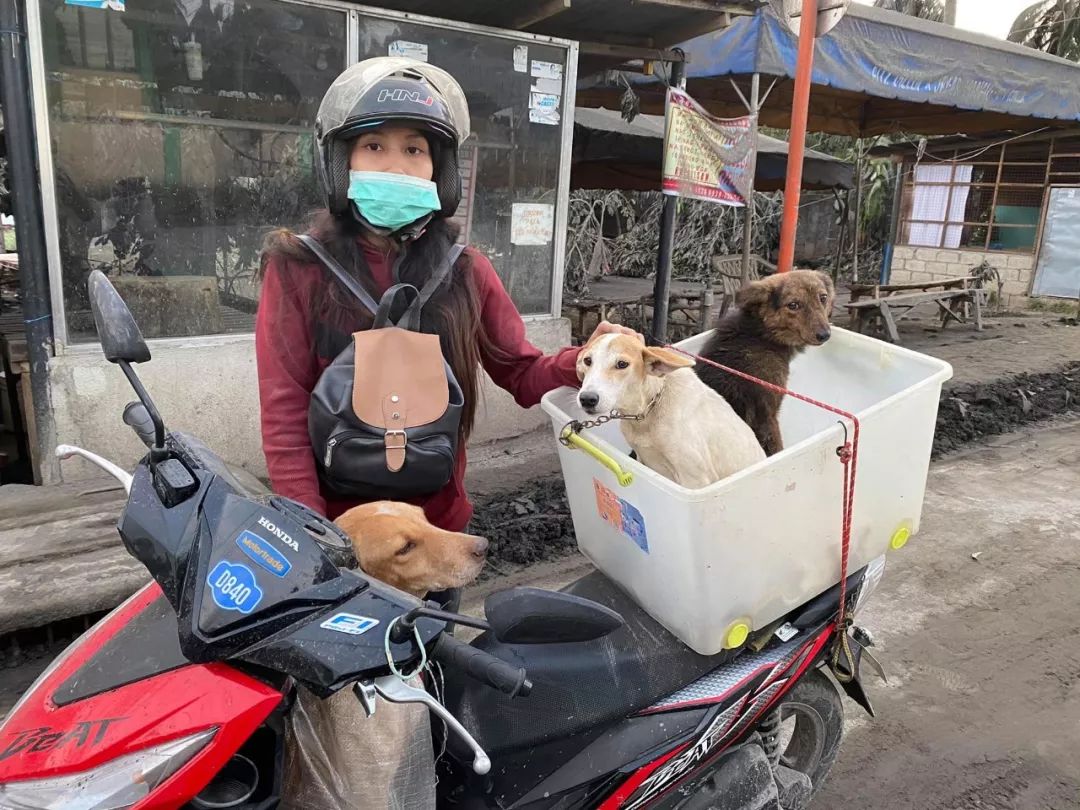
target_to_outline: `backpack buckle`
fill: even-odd
[[[405,430],[392,429],[386,431],[384,439],[387,465],[388,470],[395,473],[400,471],[405,463],[408,438]]]

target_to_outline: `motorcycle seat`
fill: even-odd
[[[602,637],[588,641],[565,643],[502,643],[489,631],[480,635],[471,644],[503,660],[525,668],[534,687],[530,695],[513,699],[457,673],[446,671],[446,707],[457,716],[492,757],[525,749],[587,729],[602,727],[636,713],[726,663],[739,654],[737,650],[706,657],[693,651],[646,614],[630,597],[597,571],[565,587],[563,591],[595,602],[620,614],[625,623]]]

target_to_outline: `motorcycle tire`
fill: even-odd
[[[822,670],[818,669],[806,674],[783,699],[779,705],[780,719],[780,764],[804,774],[810,778],[813,796],[817,793],[835,762],[841,746],[844,724],[844,710],[842,698],[836,687]]]
[[[844,710],[841,696],[829,678],[820,670],[813,670],[805,675],[783,699],[777,707],[780,713],[780,765],[805,774],[811,781],[811,797],[816,794],[825,780],[839,753],[844,723]],[[766,773],[750,773],[740,766],[743,776],[732,783],[729,756],[739,757],[743,752],[736,750],[705,770],[657,805],[664,810],[731,810],[735,808],[780,807],[772,778]],[[759,768],[768,768],[767,759],[746,757]],[[763,781],[769,782],[768,790],[761,790]]]

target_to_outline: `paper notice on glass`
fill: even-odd
[[[542,78],[538,78],[534,80],[531,88],[532,92],[557,94],[555,95],[561,95],[562,91],[562,80]]]
[[[555,126],[560,124],[561,120],[561,116],[557,110],[530,109],[529,114],[529,122]]]
[[[553,238],[554,224],[554,205],[548,204],[514,203],[512,207],[511,232],[511,243],[516,245],[533,246],[540,246],[550,244]]]
[[[388,55],[392,57],[398,57],[409,58],[424,62],[428,62],[428,44],[412,42],[402,40],[398,40],[390,43],[388,47]]]
[[[531,76],[535,78],[555,79],[561,81],[563,76],[563,67],[561,64],[536,60],[533,60],[531,64]]]
[[[530,95],[530,109],[549,111],[558,111],[560,103],[560,96],[556,94],[552,94],[532,92]]]
[[[524,45],[519,45],[514,48],[513,55],[514,71],[525,73],[528,71],[528,46]]]

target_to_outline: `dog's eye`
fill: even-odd
[[[592,365],[592,360],[591,356],[586,356],[582,361],[584,365],[588,367]]]
[[[396,556],[403,556],[407,554],[412,551],[415,547],[415,543],[412,541],[408,541],[403,547],[396,552]]]
[[[822,304],[827,304],[828,300],[828,295],[824,293],[820,294],[819,299]]]
[[[787,304],[787,308],[791,311],[798,311],[801,307],[800,302],[796,301],[792,301]]]
[[[616,369],[623,370],[629,368],[630,364],[627,360],[618,360],[616,363]]]

